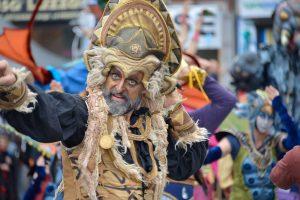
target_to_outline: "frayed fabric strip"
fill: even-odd
[[[191,144],[196,143],[208,140],[208,133],[206,129],[205,128],[201,128],[197,127],[196,131],[192,132],[194,133],[190,133],[182,134],[185,136],[179,137],[179,138],[176,143],[175,147],[183,148],[183,149],[187,150],[187,145],[193,145]]]
[[[33,112],[34,109],[37,102],[36,95],[37,97],[37,94],[33,92],[28,88],[27,87],[28,92],[27,94],[27,98],[25,100],[22,104],[22,105],[19,106],[15,108],[16,111],[25,113],[29,113]]]

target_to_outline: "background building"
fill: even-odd
[[[221,82],[228,84],[230,81],[230,79],[227,72],[230,67],[232,63],[232,60],[235,55],[235,20],[234,7],[235,5],[233,0],[209,0],[204,1],[199,0],[197,1],[191,1],[192,5],[189,12],[189,25],[191,26],[190,31],[190,39],[193,33],[193,28],[195,25],[197,16],[204,10],[208,11],[207,15],[204,16],[204,21],[201,27],[201,32],[200,39],[198,45],[198,55],[203,58],[216,60],[221,68],[221,76],[219,76]],[[183,1],[177,0],[167,0],[168,6],[171,13],[176,25],[177,21],[176,19],[182,10],[183,5]],[[184,44],[185,49],[190,44]]]
[[[237,15],[236,19],[237,41],[237,52],[238,54],[249,51],[256,51],[260,45],[270,44],[273,43],[272,28],[272,20],[271,16],[276,6],[281,0],[236,0],[236,11]]]
[[[36,18],[31,37],[32,41],[31,45],[34,57],[38,65],[44,66],[49,65],[59,66],[71,60],[71,47],[75,34],[72,30],[75,24],[79,14],[83,7],[82,0],[65,0],[61,1],[57,0],[44,0],[40,8]],[[2,32],[4,27],[17,28],[24,28],[27,24],[36,5],[37,1],[33,0],[26,0],[22,1],[16,0],[0,0],[0,35]]]
[[[271,16],[276,4],[281,0],[190,0],[192,5],[189,12],[189,39],[183,45],[184,49],[190,46],[197,17],[203,10],[207,11],[204,17],[199,41],[197,45],[197,54],[201,57],[210,60],[214,60],[219,64],[221,73],[220,80],[227,85],[231,81],[228,72],[233,62],[235,55],[248,51],[256,51],[260,44],[268,44],[272,43],[272,21]],[[44,0],[37,17],[32,36],[32,44],[33,54],[38,64],[42,66],[48,65],[59,66],[77,57],[88,42],[82,36],[78,27],[81,25],[85,26],[89,20],[93,25],[93,19],[86,14],[84,20],[79,20],[84,7],[83,0]],[[12,0],[0,0],[0,34],[4,26],[15,27],[24,27],[28,22],[37,0],[26,0],[22,1]],[[174,22],[178,25],[183,6],[183,0],[165,0],[172,15]],[[88,0],[91,2],[99,2],[95,0]],[[103,4],[105,2],[100,0]]]

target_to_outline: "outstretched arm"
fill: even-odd
[[[21,77],[17,75],[8,67],[7,62],[2,61],[0,64],[0,100],[1,114],[7,121],[11,125],[18,131],[31,137],[40,142],[49,142],[62,141],[66,146],[71,147],[77,145],[82,141],[86,127],[85,126],[87,119],[87,109],[84,101],[79,96],[75,96],[63,93],[55,92],[47,94],[40,90],[32,86],[27,86],[23,80],[17,80]]]
[[[217,144],[219,145],[209,148],[207,155],[205,159],[204,164],[209,164],[229,154],[231,154],[232,158],[235,159],[239,150],[240,146],[238,139],[234,136],[233,135],[229,135],[225,137]]]
[[[299,140],[297,132],[297,127],[296,125],[289,114],[288,113],[286,107],[283,105],[282,100],[280,96],[278,96],[272,101],[272,105],[276,112],[279,114],[281,121],[285,128],[288,134],[287,137],[282,140],[282,144],[285,149],[289,150],[293,148],[294,146],[299,144]]]
[[[235,96],[219,84],[212,78],[208,76],[205,81],[204,85],[204,89],[207,95],[211,101],[211,103],[206,106],[202,108],[189,113],[191,117],[192,117],[194,121],[198,121],[200,127],[204,127],[205,128],[211,133],[213,133],[226,117],[230,112],[235,105],[236,101],[237,101]]]
[[[84,136],[87,119],[87,109],[84,100],[77,95],[73,95],[57,92],[45,93],[41,90],[32,86],[28,86],[32,92],[36,93],[37,102],[34,109],[31,113],[25,113],[14,110],[8,110],[2,111],[1,115],[6,119],[8,123],[12,126],[19,132],[28,136],[37,141],[46,143],[51,142],[61,141],[68,147],[72,147],[80,144]]]

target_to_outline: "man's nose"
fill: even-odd
[[[124,91],[125,87],[125,79],[123,80],[124,79],[121,80],[117,83],[116,88],[117,92],[120,93]]]

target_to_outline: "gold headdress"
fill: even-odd
[[[120,67],[126,75],[134,71],[142,71],[144,74],[143,82],[146,87],[149,80],[155,71],[164,67],[166,72],[163,78],[166,83],[170,81],[170,76],[176,72],[181,62],[181,48],[170,16],[162,0],[110,0],[107,4],[102,17],[93,33],[92,40],[93,45],[97,47],[103,47],[109,49],[105,56],[104,68],[102,74],[106,77],[112,65]],[[85,54],[85,61],[89,70],[93,69],[95,65],[90,64],[89,60],[94,54],[87,51]],[[164,91],[169,90],[166,88],[160,88]],[[170,84],[165,84],[165,86],[170,87]]]

